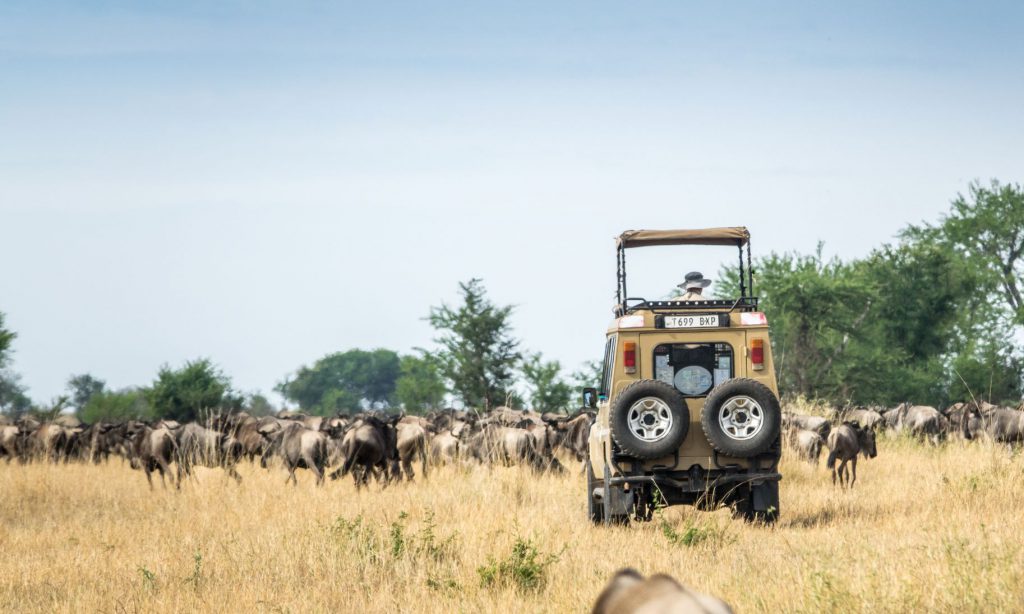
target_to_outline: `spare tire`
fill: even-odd
[[[713,389],[706,398],[701,418],[704,433],[715,450],[727,455],[742,458],[755,456],[768,450],[778,438],[781,426],[781,409],[777,397],[766,385],[751,379],[738,378],[728,380]]]
[[[676,453],[688,433],[690,417],[683,395],[672,386],[658,380],[639,380],[627,386],[616,398],[611,408],[610,419],[611,434],[623,453],[636,458],[645,459],[659,458]]]

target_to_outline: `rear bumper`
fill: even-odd
[[[609,478],[609,485],[614,486],[652,484],[663,490],[670,489],[679,492],[701,493],[715,490],[721,487],[743,484],[756,485],[765,482],[779,482],[783,476],[777,472],[771,472],[735,473],[708,477],[692,471],[689,475],[676,477],[665,475],[646,475],[618,476]]]

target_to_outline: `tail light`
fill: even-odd
[[[754,370],[764,370],[764,339],[753,339],[751,342],[750,352],[752,365]]]
[[[636,373],[636,342],[625,342],[623,346],[623,364],[625,373],[630,374]]]

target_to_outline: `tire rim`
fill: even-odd
[[[719,425],[725,434],[732,439],[740,441],[748,440],[758,435],[763,429],[765,422],[765,414],[760,404],[749,396],[737,396],[729,399],[724,403],[719,411]]]
[[[630,408],[627,415],[627,420],[630,433],[644,442],[656,442],[665,438],[671,430],[673,425],[672,413],[667,403],[657,397],[645,397],[634,403]]]

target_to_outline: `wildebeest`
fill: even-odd
[[[831,431],[827,440],[829,451],[827,466],[832,472],[832,480],[835,485],[838,473],[840,485],[852,488],[856,480],[857,457],[859,452],[870,458],[877,457],[877,450],[874,432],[852,423],[844,423]],[[846,469],[847,461],[852,464],[852,481]],[[837,472],[836,465],[836,460],[841,461]]]
[[[827,419],[823,417],[798,414],[785,412],[782,418],[782,425],[786,428],[794,428],[815,431],[824,438],[827,437],[831,429],[831,425]]]
[[[404,473],[405,479],[412,481],[415,475],[413,468],[413,461],[420,460],[423,477],[427,477],[427,440],[430,423],[424,419],[414,416],[405,416],[398,421],[395,427],[396,431],[396,456],[392,469],[393,476],[397,479],[401,479]]]
[[[934,443],[938,443],[948,430],[949,423],[945,416],[935,408],[928,406],[913,406],[908,403],[904,403],[885,413],[884,418],[887,425],[893,427],[898,432],[904,431],[922,439],[928,438]]]
[[[798,453],[800,457],[816,465],[819,461],[820,454],[824,443],[824,441],[818,432],[804,429],[793,429],[789,431],[789,441],[792,448]]]
[[[8,425],[6,426],[0,426],[0,457],[4,457],[8,463],[13,459],[20,457],[19,430],[18,426]]]
[[[1024,412],[1012,409],[997,407],[990,407],[980,411],[976,404],[970,403],[966,409],[967,413],[964,421],[967,423],[962,426],[965,438],[972,439],[982,432],[994,441],[1002,443],[1019,443],[1024,442]]]
[[[551,424],[556,436],[555,443],[557,447],[561,447],[567,450],[580,462],[588,457],[588,442],[590,430],[596,415],[590,411],[583,411],[579,414]]]
[[[65,428],[59,424],[52,422],[46,422],[38,426],[29,436],[29,444],[27,452],[31,457],[39,459],[49,459],[54,462],[60,460],[67,438],[67,434]]]
[[[885,423],[881,413],[872,409],[862,408],[856,408],[847,411],[842,414],[844,421],[852,422],[857,424],[864,428],[871,429],[875,429],[879,428]]]
[[[290,481],[297,486],[296,469],[301,467],[311,470],[316,477],[316,485],[320,486],[323,482],[326,465],[328,461],[328,438],[326,434],[320,431],[307,428],[302,422],[294,421],[272,434],[267,454],[277,453],[282,459],[289,473],[286,484]]]
[[[133,438],[133,447],[134,455],[131,460],[131,467],[143,470],[151,489],[153,488],[151,473],[155,470],[159,471],[162,484],[166,488],[165,474],[169,475],[174,484],[174,476],[170,472],[170,464],[174,458],[177,447],[177,442],[168,428],[162,425],[156,428],[145,425],[138,429]]]
[[[389,478],[390,463],[397,457],[395,428],[391,421],[386,421],[374,416],[363,416],[352,423],[343,438],[341,448],[342,464],[338,469],[330,474],[332,481],[351,472],[357,489],[368,484],[370,475],[382,480],[385,486]]]
[[[211,467],[222,467],[237,483],[242,481],[234,466],[242,453],[241,446],[235,439],[213,429],[207,428],[195,423],[188,423],[181,428],[177,434],[177,451],[175,460],[177,464],[177,484],[180,489],[183,477],[191,475],[192,467],[196,465]]]
[[[454,462],[460,457],[462,444],[460,438],[467,425],[464,420],[446,421],[446,427],[434,434],[430,441],[430,461],[436,463]]]
[[[636,569],[626,568],[618,571],[609,582],[599,596],[592,610],[592,614],[729,614],[733,611],[728,604],[718,598],[694,591],[684,586],[670,576],[663,574],[657,574],[645,579]]]

